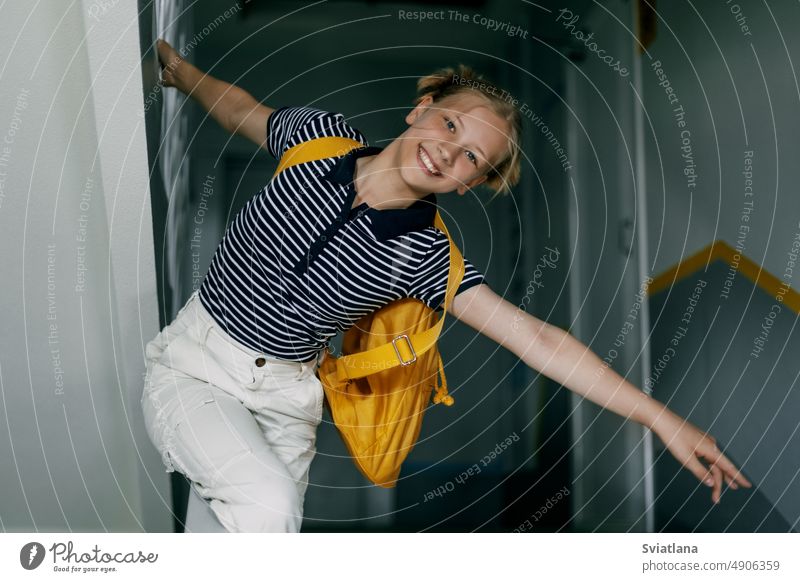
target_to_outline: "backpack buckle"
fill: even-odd
[[[416,361],[417,357],[409,338],[405,333],[395,338],[391,341],[402,366],[408,365]],[[396,342],[404,337],[412,355],[412,360],[404,361],[401,355]]]

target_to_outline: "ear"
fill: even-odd
[[[424,113],[427,108],[433,101],[432,95],[426,95],[417,105],[417,106],[408,113],[405,119],[408,125],[412,125],[420,115]]]
[[[464,195],[467,189],[471,189],[481,184],[487,180],[487,176],[485,174],[481,176],[470,181],[463,185],[460,185],[457,189],[457,193],[460,195]]]

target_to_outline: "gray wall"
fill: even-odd
[[[784,0],[760,5],[728,4],[724,2],[696,3],[693,8],[681,3],[659,4],[658,33],[643,62],[643,91],[649,126],[647,133],[647,186],[649,197],[649,244],[654,273],[660,272],[719,238],[736,248],[740,225],[750,226],[742,239],[742,252],[779,277],[787,265],[786,253],[800,228],[800,198],[796,194],[800,168],[795,162],[800,154],[800,118],[796,115],[800,99],[795,67],[800,60],[800,49],[794,24],[800,16],[798,4]],[[697,179],[695,188],[689,188],[683,171],[686,163],[682,157],[681,129],[688,129]],[[745,197],[745,151],[752,151],[753,197]],[[731,6],[740,6],[751,35],[743,33],[731,12]],[[678,128],[673,108],[680,106],[684,108],[686,128]],[[668,81],[679,101],[670,105],[662,83]],[[745,202],[754,202],[748,223],[741,220]],[[662,80],[650,65],[659,60],[667,80]]]
[[[653,321],[649,346],[629,332],[623,349],[613,343],[635,301],[636,282],[658,274],[720,238],[787,284],[797,284],[791,246],[800,234],[800,201],[794,191],[797,180],[797,106],[800,96],[792,64],[798,58],[794,31],[787,26],[800,14],[796,4],[781,2],[758,5],[722,3],[659,3],[655,39],[641,58],[641,86],[632,75],[623,80],[589,51],[575,68],[567,64],[568,88],[576,153],[575,209],[571,214],[577,258],[572,276],[575,332],[603,358],[619,350],[612,366],[639,387],[658,366],[684,311],[689,283],[683,281],[670,290],[676,304],[666,309],[661,297],[644,303],[637,325]],[[736,271],[731,278],[739,296],[725,293],[728,268],[717,265],[700,273],[709,283],[679,352],[652,394],[720,440],[759,488],[726,494],[723,508],[709,509],[708,492],[699,490],[693,477],[675,463],[657,438],[653,467],[641,429],[586,404],[576,408],[575,463],[578,493],[573,499],[577,521],[588,529],[644,528],[715,531],[784,531],[797,520],[797,507],[786,500],[795,486],[796,468],[777,459],[796,454],[797,421],[785,413],[797,368],[785,356],[795,343],[789,332],[798,314],[784,305],[770,335],[768,349],[757,358],[748,355],[772,305],[779,303]],[[628,2],[610,2],[581,16],[579,28],[594,33],[597,44],[626,63],[633,50]],[[743,30],[736,21],[735,10],[741,10],[749,29]],[[648,498],[647,480],[655,473],[653,499]],[[746,152],[752,152],[752,168],[745,165]],[[638,123],[639,95],[643,105]]]
[[[637,386],[642,386],[640,326],[647,324],[638,292],[647,274],[641,271],[637,238],[645,227],[636,212],[641,201],[636,194],[637,158],[641,153],[636,144],[633,39],[630,34],[633,15],[630,3],[617,1],[583,12],[575,12],[577,28],[593,34],[597,45],[629,72],[616,71],[592,52],[582,49],[574,62],[565,62],[568,102],[569,154],[575,167],[564,190],[570,202],[571,243],[570,286],[572,309],[572,332],[616,371]],[[647,441],[642,427],[575,395],[572,410],[574,486],[575,494],[571,499],[577,529],[590,531],[646,531],[647,523],[645,446]]]
[[[643,90],[647,119],[647,178],[650,261],[656,275],[719,238],[788,285],[798,286],[797,268],[789,254],[800,232],[800,199],[797,195],[800,122],[796,113],[800,99],[795,68],[800,59],[795,23],[800,15],[796,2],[659,4],[658,33],[643,60]],[[699,311],[653,393],[717,437],[756,485],[756,492],[731,492],[723,498],[724,508],[711,510],[702,492],[678,503],[675,482],[685,485],[683,496],[695,486],[674,472],[670,459],[656,462],[661,495],[657,503],[660,527],[682,527],[714,531],[784,531],[797,524],[797,417],[792,395],[798,368],[790,353],[797,353],[796,312],[783,305],[770,330],[764,351],[754,358],[750,353],[768,314],[778,301],[743,276],[738,261],[733,270],[718,262],[653,298],[653,371],[673,337],[697,278],[707,281]],[[679,127],[675,108],[683,107],[685,127]],[[697,177],[693,183],[683,171],[692,166]],[[674,92],[670,103],[666,88]],[[744,160],[752,154],[750,168]]]
[[[800,520],[800,458],[797,454],[800,438],[797,412],[800,408],[800,395],[797,390],[800,362],[795,356],[800,348],[797,315],[784,307],[772,321],[764,352],[754,352],[754,340],[761,337],[763,320],[777,302],[773,297],[744,278],[736,279],[729,299],[721,299],[715,290],[720,288],[728,273],[728,263],[716,260],[707,270],[701,269],[651,298],[653,318],[653,368],[649,377],[654,396],[690,421],[715,435],[722,450],[757,486],[754,490],[725,493],[719,506],[713,508],[706,489],[681,468],[659,441],[655,461],[658,496],[656,502],[659,531],[705,531],[786,532],[796,528]]]

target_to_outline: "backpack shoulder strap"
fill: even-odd
[[[360,147],[364,147],[362,143],[348,138],[332,136],[316,138],[296,145],[285,151],[281,157],[277,168],[274,175],[275,176],[289,167],[302,163],[332,157],[338,157],[344,155],[352,149],[356,149]]]
[[[339,357],[336,361],[336,374],[339,381],[359,378],[372,374],[377,369],[385,369],[400,365],[407,365],[416,359],[416,355],[422,354],[435,346],[443,327],[445,316],[450,307],[454,296],[463,278],[465,267],[461,253],[453,242],[438,212],[434,224],[447,235],[450,242],[450,261],[443,313],[437,322],[425,331],[407,336],[408,343],[400,336],[387,343],[369,350]],[[440,359],[440,368],[443,372]]]

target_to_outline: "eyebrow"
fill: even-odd
[[[491,165],[491,164],[482,149],[480,149],[476,144],[475,149],[479,151],[482,156],[484,160],[487,164]],[[464,129],[464,125],[460,115],[457,115],[456,118],[459,122],[461,125],[463,131]]]

